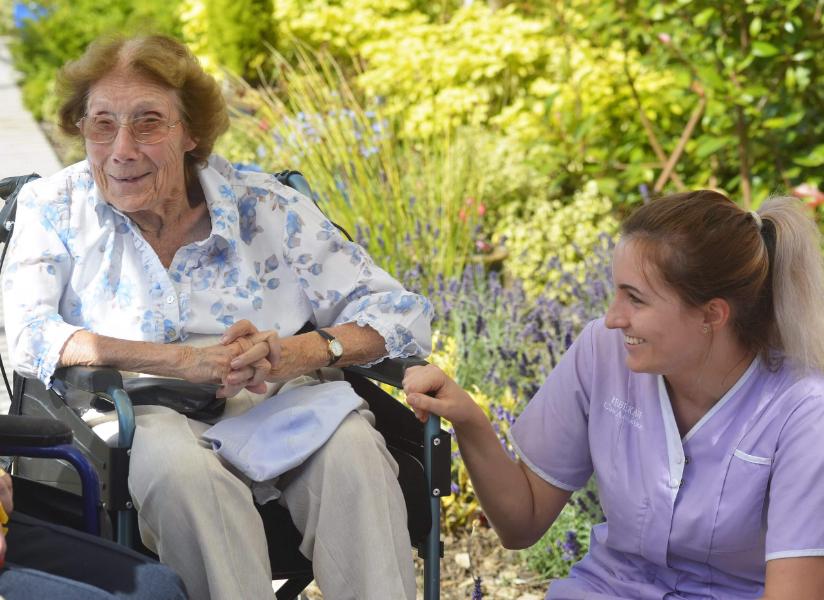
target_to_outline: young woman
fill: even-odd
[[[758,213],[747,212],[717,192],[700,191],[665,197],[640,208],[627,219],[613,258],[615,297],[605,317],[588,324],[513,426],[511,440],[520,460],[510,461],[481,410],[464,391],[434,366],[409,369],[404,383],[410,404],[421,418],[431,411],[451,420],[466,464],[482,506],[505,546],[518,549],[533,544],[551,525],[573,492],[595,475],[606,521],[593,528],[589,553],[562,579],[551,584],[547,598],[596,600],[739,599],[809,600],[824,598],[824,379],[819,372],[824,364],[824,279],[818,231],[796,200],[780,198],[766,202]]]

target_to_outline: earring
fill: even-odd
[[[704,334],[708,334],[710,330],[710,328],[708,324],[704,324],[702,327],[702,331]]]

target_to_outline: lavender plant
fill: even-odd
[[[427,295],[434,304],[436,317],[433,326],[438,332],[442,351],[443,339],[452,339],[458,351],[454,367],[455,380],[465,388],[475,388],[483,394],[495,398],[507,389],[518,402],[512,410],[499,406],[492,407],[493,420],[500,425],[510,423],[526,402],[534,394],[583,326],[605,312],[611,290],[610,275],[611,238],[603,237],[592,253],[585,258],[586,276],[583,282],[566,272],[556,286],[563,286],[575,301],[564,304],[550,296],[548,289],[536,297],[527,295],[522,281],[517,279],[507,281],[500,272],[486,272],[479,264],[466,267],[460,277],[447,278],[437,274],[431,283],[424,275],[420,266],[406,271],[401,277],[405,285]],[[547,269],[553,269],[557,259],[552,258],[547,261]]]
[[[351,87],[338,64],[324,53],[309,53],[297,49],[295,67],[276,54],[272,59],[278,63],[277,76],[255,89],[235,79],[232,129],[220,148],[232,161],[253,162],[270,172],[288,168],[301,170],[311,183],[317,202],[350,232],[357,232],[361,242],[382,266],[391,270],[397,264],[404,270],[423,263],[428,267],[424,277],[439,273],[447,277],[459,274],[475,251],[476,238],[485,209],[485,195],[488,182],[495,175],[481,146],[492,135],[475,130],[451,128],[449,133],[415,141],[403,140],[396,135],[394,124],[384,116],[381,98],[365,98]]]

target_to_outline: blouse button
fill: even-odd
[[[685,456],[684,458],[685,464],[689,464],[690,462],[690,458],[689,456]]]
[[[169,295],[168,297],[167,295],[166,302],[169,304],[171,304],[175,302],[175,296],[173,295]]]

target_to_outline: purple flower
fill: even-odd
[[[581,550],[581,547],[577,537],[577,533],[573,530],[568,530],[565,535],[564,539],[557,542],[562,551],[562,555],[565,560],[570,562],[576,560]]]

